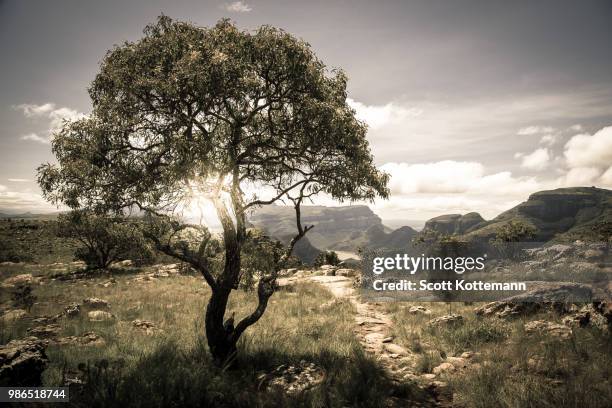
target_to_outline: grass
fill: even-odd
[[[134,282],[132,274],[114,275],[116,284],[106,288],[99,284],[109,281],[107,276],[97,276],[87,280],[69,281],[57,280],[33,287],[37,301],[30,312],[34,316],[59,314],[70,302],[79,302],[88,297],[97,297],[107,300],[116,319],[110,322],[90,322],[85,308],[79,317],[60,319],[61,336],[79,335],[92,330],[105,339],[105,346],[49,346],[46,351],[51,361],[43,376],[44,385],[59,386],[66,377],[78,376],[87,382],[80,395],[73,393],[71,405],[99,407],[212,406],[242,407],[247,406],[305,406],[312,407],[375,406],[392,392],[409,397],[413,391],[410,386],[399,387],[390,383],[375,360],[364,353],[353,333],[354,307],[347,301],[330,302],[332,295],[316,284],[302,283],[280,289],[271,299],[266,313],[258,323],[247,330],[240,341],[237,369],[222,371],[213,365],[208,354],[203,327],[203,317],[209,290],[200,277],[181,275],[149,282]],[[318,387],[298,397],[287,398],[259,388],[259,376],[283,364],[293,364],[303,360],[315,363],[326,371],[325,381]],[[230,300],[227,313],[236,312],[236,321],[253,310],[256,304],[256,294],[236,290]],[[0,328],[3,342],[26,336],[26,329],[33,324],[26,319]],[[130,324],[135,319],[151,320],[161,330],[158,334],[146,335]],[[14,266],[1,266],[0,272],[4,276],[18,274]],[[6,304],[8,293],[4,291],[0,300]],[[42,267],[38,276],[45,274]]]
[[[612,407],[612,339],[609,335],[595,328],[575,328],[573,336],[568,340],[559,340],[546,336],[528,335],[523,331],[524,320],[507,321],[496,318],[477,318],[473,311],[477,305],[452,304],[452,312],[464,316],[464,324],[454,327],[431,329],[425,324],[429,319],[449,313],[449,306],[441,303],[422,303],[421,305],[432,311],[431,315],[416,315],[408,313],[409,304],[391,303],[385,306],[394,318],[396,341],[410,348],[418,354],[415,363],[415,372],[429,373],[448,356],[458,356],[465,351],[478,352],[471,360],[476,363],[468,369],[459,372],[443,374],[440,379],[448,382],[454,395],[454,402],[457,406],[481,408],[498,407],[519,408],[552,407]],[[560,317],[553,312],[543,312],[530,318],[560,322]]]

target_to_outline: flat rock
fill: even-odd
[[[452,327],[457,326],[463,324],[464,320],[462,316],[454,314],[450,314],[432,319],[426,324],[430,327]]]
[[[417,314],[430,315],[431,313],[431,311],[422,306],[412,306],[408,309],[408,313],[413,314]]]
[[[114,315],[106,311],[99,310],[96,310],[88,312],[88,319],[91,321],[107,321],[112,320],[114,319]]]
[[[573,333],[571,328],[565,325],[551,322],[547,321],[537,320],[535,321],[527,322],[524,326],[525,332],[530,333],[534,333],[547,334],[553,337],[568,339]]]
[[[24,318],[28,314],[25,310],[21,309],[14,309],[5,312],[0,319],[3,323],[13,322],[20,319]]]
[[[95,309],[106,309],[110,308],[109,302],[103,299],[93,297],[91,298],[87,298],[83,300],[83,305],[90,308]]]
[[[392,354],[396,354],[399,356],[406,356],[410,354],[405,348],[397,344],[393,343],[384,343],[383,346],[386,351]]]
[[[60,326],[56,324],[47,324],[49,325],[39,326],[27,329],[27,333],[32,336],[40,338],[52,338],[57,336],[61,330]]]
[[[451,363],[447,362],[443,362],[432,370],[434,374],[438,375],[443,373],[452,372],[456,370],[456,367]]]

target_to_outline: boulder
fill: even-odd
[[[455,327],[460,325],[464,323],[464,319],[461,315],[451,314],[432,319],[426,324],[430,327]]]
[[[2,282],[2,286],[6,288],[10,288],[21,285],[26,284],[31,284],[39,281],[31,275],[33,274],[19,274],[6,279]]]
[[[282,365],[278,367],[272,372],[268,374],[263,374],[259,376],[259,389],[275,390],[290,396],[296,396],[314,387],[322,382],[324,378],[324,370],[313,363],[308,363],[303,360],[296,365]]]
[[[0,346],[0,386],[38,386],[42,385],[41,375],[49,361],[45,353],[45,342],[35,337],[29,337],[23,339],[10,341],[8,344]]]
[[[3,323],[6,323],[13,322],[20,319],[24,318],[28,314],[25,310],[21,309],[12,309],[14,310],[9,310],[4,313],[0,319]]]
[[[61,345],[91,346],[102,346],[106,344],[104,339],[100,336],[94,332],[87,332],[77,336],[69,336],[60,338],[55,341],[56,344]]]
[[[565,325],[555,323],[548,321],[537,320],[535,321],[527,322],[524,326],[525,332],[530,333],[536,333],[549,335],[553,337],[565,339],[570,338],[573,332],[571,328]]]
[[[409,355],[409,352],[403,347],[397,344],[391,343],[384,343],[383,346],[386,351],[392,354],[395,354],[401,356],[405,356]]]
[[[443,373],[452,372],[456,370],[456,368],[452,363],[448,362],[444,362],[432,369],[433,374],[434,374],[438,375]]]
[[[88,319],[91,321],[107,321],[112,320],[116,317],[110,313],[106,311],[98,310],[93,310],[95,311],[90,311],[88,314]]]
[[[80,313],[80,309],[81,309],[79,304],[73,302],[64,308],[64,310],[63,314],[67,317],[75,317],[79,315]]]
[[[153,322],[147,320],[143,320],[137,319],[133,321],[132,322],[132,326],[140,330],[146,334],[148,335],[152,335],[161,332],[162,330],[157,327]]]
[[[91,298],[87,298],[83,300],[83,305],[90,308],[95,309],[106,309],[110,308],[109,302],[103,299],[93,297]]]
[[[412,306],[408,309],[408,313],[413,314],[431,315],[431,311],[422,306]]]
[[[60,326],[56,324],[47,324],[49,325],[39,326],[27,329],[27,333],[32,336],[40,338],[53,338],[57,336],[61,330]]]

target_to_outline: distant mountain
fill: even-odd
[[[477,228],[487,222],[481,216],[481,215],[475,212],[471,212],[464,215],[458,214],[448,214],[435,217],[427,221],[424,226],[423,231],[432,231],[444,234],[454,235],[461,235]]]
[[[536,240],[542,242],[551,240],[560,241],[569,241],[577,239],[598,240],[607,240],[612,233],[612,191],[593,187],[574,187],[543,191],[532,194],[528,200],[501,214],[492,220],[478,225],[467,232],[466,237],[473,239],[487,239],[493,237],[498,227],[512,220],[520,220],[533,226],[536,230]]]
[[[360,247],[368,246],[379,247],[391,245],[395,248],[404,246],[417,232],[410,227],[403,227],[397,230],[393,231],[383,225],[381,219],[368,206],[362,205],[332,207],[318,206],[302,206],[302,224],[316,226],[308,233],[307,238],[312,245],[321,250],[334,250],[354,252]],[[292,207],[271,205],[257,209],[248,219],[254,225],[265,230],[271,236],[282,239],[295,234],[295,213]]]

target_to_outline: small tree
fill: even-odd
[[[313,263],[315,267],[319,267],[323,265],[337,265],[340,263],[340,259],[335,251],[324,251],[318,254]]]
[[[512,220],[497,228],[495,238],[491,240],[492,246],[497,249],[501,257],[505,257],[512,260],[517,260],[521,258],[523,253],[522,251],[523,247],[522,243],[533,239],[536,235],[536,230],[534,226],[528,223],[518,220]]]
[[[144,233],[163,252],[189,264],[200,272],[212,291],[206,310],[205,325],[208,345],[215,361],[221,365],[234,358],[237,341],[245,330],[261,318],[275,289],[278,271],[287,263],[296,244],[312,227],[301,225],[301,205],[305,200],[322,192],[338,200],[372,200],[378,196],[386,197],[388,176],[374,166],[366,138],[366,126],[355,118],[355,111],[347,104],[346,75],[340,70],[328,71],[306,43],[279,29],[264,26],[251,33],[239,30],[229,20],[221,20],[213,28],[203,28],[161,17],[157,23],[146,27],[142,40],[117,46],[104,57],[100,71],[89,89],[94,109],[88,118],[68,123],[55,135],[52,146],[59,165],[46,164],[39,168],[39,182],[47,199],[76,208],[88,208],[104,212],[136,208],[148,213],[149,226]],[[272,271],[260,277],[257,286],[258,306],[235,324],[224,319],[231,292],[239,287],[243,246],[247,239],[247,213],[258,206],[271,204],[281,199],[295,208],[296,232]],[[181,236],[190,229],[170,214],[182,203],[194,196],[204,196],[213,203],[223,230],[221,246],[202,228],[195,229],[200,244],[185,241]],[[245,185],[270,192],[266,197],[244,194]],[[217,269],[212,266],[222,250],[222,266]]]
[[[150,260],[153,256],[152,250],[146,243],[136,224],[128,222],[121,217],[110,217],[79,210],[60,215],[58,221],[58,236],[77,239],[82,245],[75,251],[75,258],[84,261],[89,268],[96,269],[103,269],[108,267],[115,261],[131,259],[141,263]]]

